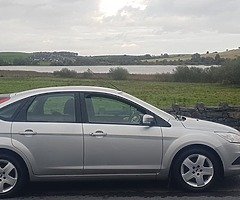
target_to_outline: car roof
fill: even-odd
[[[153,112],[159,112],[161,113],[161,117],[167,121],[171,118],[174,118],[171,115],[163,111],[162,111],[155,107],[139,99],[124,92],[117,90],[109,88],[102,87],[88,86],[62,86],[60,87],[49,87],[37,89],[30,90],[17,93],[10,94],[11,100],[3,103],[4,104],[0,104],[0,108],[17,101],[28,97],[40,94],[42,94],[54,92],[62,92],[66,91],[66,92],[70,91],[74,92],[75,91],[80,91],[85,92],[83,91],[90,92],[98,92],[110,94],[114,94],[118,96],[121,96],[130,100],[138,104],[140,104]]]
[[[11,97],[22,97],[34,95],[48,93],[52,92],[56,92],[73,91],[83,91],[96,92],[111,93],[115,94],[120,93],[122,92],[114,89],[102,87],[90,86],[62,86],[60,87],[49,87],[36,89],[24,91],[23,92],[15,93],[11,94]]]

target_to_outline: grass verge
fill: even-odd
[[[122,90],[160,108],[169,108],[172,104],[177,103],[183,106],[194,106],[196,103],[201,102],[208,106],[217,106],[220,102],[225,102],[231,105],[240,105],[240,87],[230,86],[225,86],[218,84],[185,83],[165,82],[132,81],[110,81],[115,85]],[[74,86],[87,85],[108,87],[112,87],[107,81],[101,80],[75,79],[66,79],[60,78],[42,77],[30,78],[26,77],[16,78],[10,78],[2,77],[0,80],[0,93],[10,93],[22,91],[36,88],[56,86]]]

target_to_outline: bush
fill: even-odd
[[[78,74],[77,73],[75,70],[71,70],[67,68],[63,68],[59,71],[54,71],[53,74],[55,76],[65,78],[76,78]]]
[[[226,60],[221,67],[212,67],[203,69],[195,67],[180,66],[175,69],[173,74],[174,78],[174,81],[179,82],[201,82],[206,83],[204,82],[213,83],[234,84],[240,84],[240,58],[236,58],[238,59],[230,60]]]
[[[116,67],[118,68],[110,68],[109,73],[110,77],[115,80],[127,80],[129,75],[129,73],[127,69],[120,67]]]
[[[93,78],[94,74],[93,73],[89,68],[87,71],[83,72],[83,78],[88,79]]]
[[[231,60],[226,62],[221,68],[221,78],[223,83],[236,84],[240,84],[240,58],[238,57],[237,59]]]
[[[174,81],[181,82],[205,82],[206,77],[206,73],[205,73],[204,69],[196,67],[178,66],[174,71]]]

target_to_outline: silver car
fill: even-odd
[[[121,91],[106,88],[94,87],[57,87],[32,90],[13,94],[0,96],[0,196],[4,197],[13,195],[20,191],[28,181],[69,180],[78,180],[92,178],[141,178],[145,177],[157,179],[173,179],[175,183],[187,190],[201,191],[208,188],[221,177],[240,174],[240,133],[235,129],[216,123],[190,118],[172,116],[145,102]]]

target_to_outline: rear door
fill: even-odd
[[[63,92],[61,93],[51,93],[39,95],[30,99],[19,113],[12,125],[12,142],[15,147],[25,153],[32,165],[33,172],[38,175],[73,175],[81,174],[83,170],[83,138],[82,123],[80,123],[80,109],[78,94],[73,92]]]

